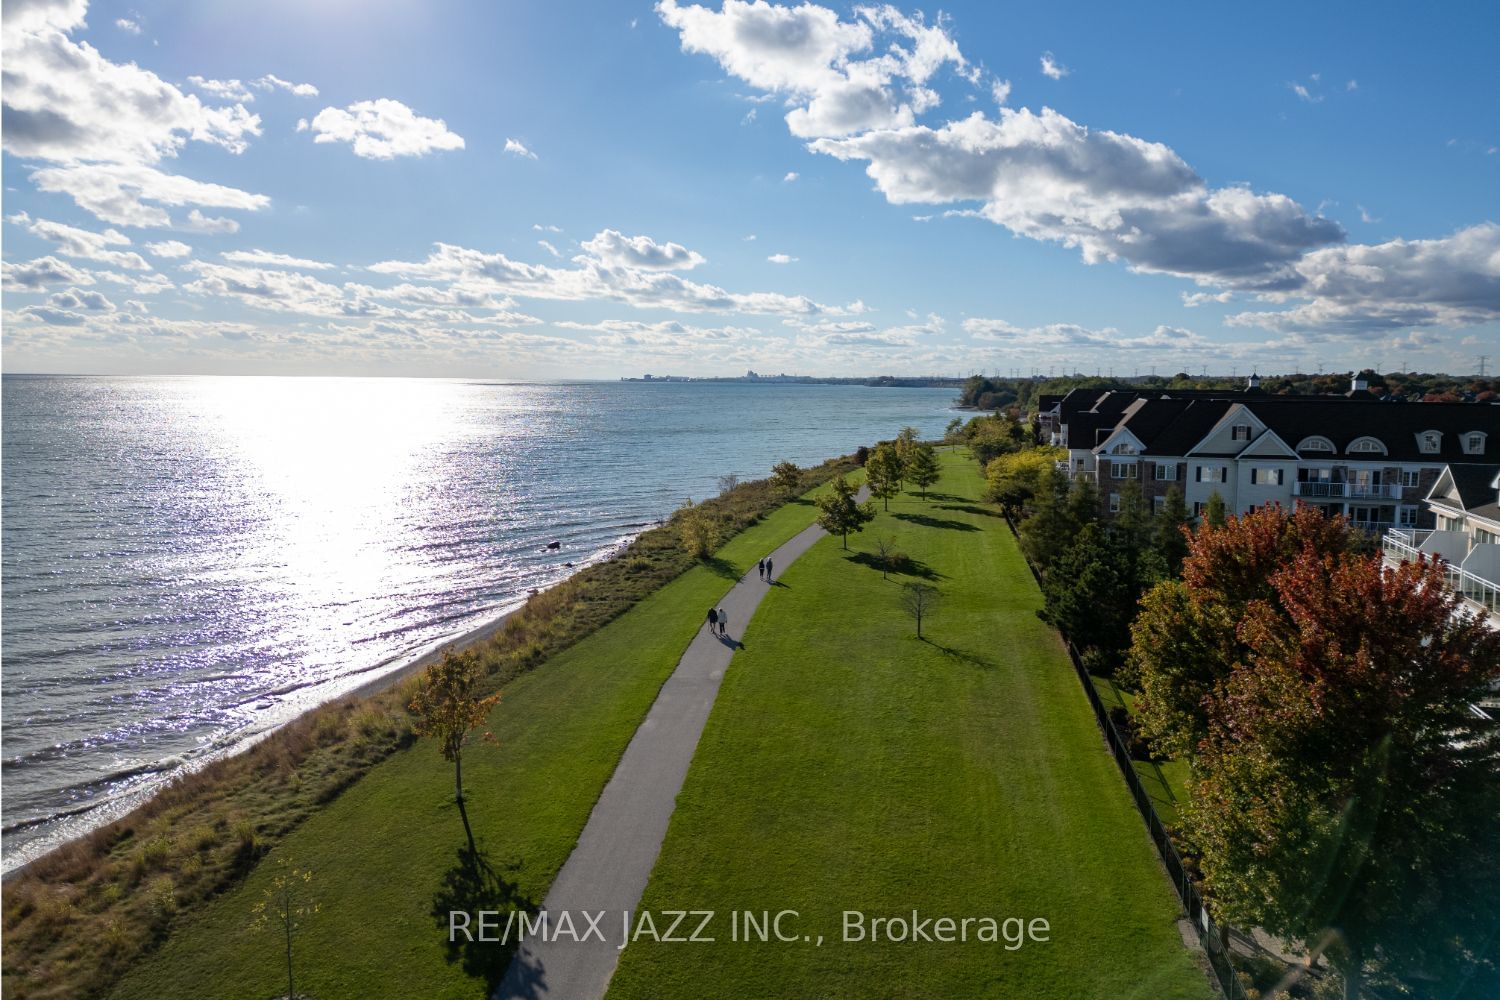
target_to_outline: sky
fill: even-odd
[[[1416,370],[1468,373],[1500,365],[1500,14],[1493,3],[960,3],[944,8],[766,3],[303,0],[87,3],[82,0],[5,0],[3,20],[3,367],[6,372],[444,376],[524,379],[763,374],[864,375]]]

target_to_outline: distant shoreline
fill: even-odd
[[[628,383],[673,384],[687,383],[700,384],[801,385],[834,385],[899,388],[962,388],[967,380],[959,377],[941,376],[924,376],[826,377],[791,375],[762,376],[753,374],[742,376],[705,376],[649,375],[635,377],[621,377],[618,381]]]

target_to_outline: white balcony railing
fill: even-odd
[[[1295,482],[1294,487],[1294,496],[1313,498],[1358,499],[1383,499],[1398,500],[1402,498],[1402,487],[1397,483],[1376,484],[1354,483],[1349,482],[1309,480]]]
[[[1500,617],[1500,580],[1492,580],[1443,559],[1443,564],[1447,585],[1467,601],[1495,617]],[[1414,561],[1421,555],[1442,559],[1436,553],[1421,551],[1420,546],[1433,534],[1432,530],[1408,529],[1390,529],[1382,538],[1382,551],[1395,562]]]

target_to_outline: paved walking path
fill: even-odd
[[[624,931],[623,913],[635,911],[648,880],[695,749],[739,639],[769,586],[753,567],[715,606],[728,612],[728,638],[722,639],[702,625],[632,739],[595,806],[577,844],[545,898],[541,911],[549,916],[548,940],[530,939],[521,945],[494,996],[498,1000],[518,998],[556,998],[560,1000],[596,1000],[604,996],[616,966]],[[776,576],[826,533],[814,524],[771,553]],[[551,937],[566,911],[581,938],[589,928],[587,913],[599,926],[584,942]]]

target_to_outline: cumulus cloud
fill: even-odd
[[[271,73],[254,80],[253,85],[256,89],[267,92],[278,89],[288,92],[297,97],[314,97],[319,96],[319,91],[316,86],[306,83],[296,83],[282,79]]]
[[[798,172],[790,171],[785,174],[782,181],[788,183],[794,182],[799,179],[800,175]]]
[[[769,292],[734,293],[712,285],[694,282],[668,269],[628,266],[628,251],[621,251],[612,264],[592,255],[579,255],[568,268],[517,262],[502,253],[489,253],[439,242],[424,261],[385,261],[371,265],[370,271],[430,282],[455,282],[504,294],[536,299],[620,301],[635,307],[670,309],[683,312],[733,312],[780,315],[835,315],[863,309],[860,303],[839,307],[820,304],[805,297]],[[608,229],[593,240],[606,248],[619,246]],[[668,258],[681,260],[693,252],[681,249],[665,251]]]
[[[127,18],[120,18],[115,21],[115,26],[126,33],[139,36],[142,32],[142,28],[138,22]]]
[[[1287,289],[1262,296],[1273,303],[1306,300],[1286,310],[1242,312],[1227,318],[1232,325],[1259,326],[1278,331],[1344,334],[1418,326],[1464,326],[1500,320],[1500,224],[1489,222],[1465,228],[1447,237],[1423,240],[1396,239],[1381,244],[1328,247],[1308,254],[1295,264],[1296,283]]]
[[[797,262],[798,258],[789,255],[784,253],[778,253],[767,256],[767,261],[776,264],[787,264]]]
[[[1012,89],[1011,83],[1007,80],[997,78],[991,82],[991,95],[997,107],[1006,105]]]
[[[653,270],[687,270],[703,264],[706,260],[702,255],[676,243],[659,244],[647,236],[627,237],[615,230],[605,229],[590,240],[581,243],[581,249],[607,266]]]
[[[1187,329],[1160,325],[1148,334],[1137,336],[1124,336],[1114,327],[1092,329],[1074,324],[1056,323],[1033,327],[1019,327],[1002,319],[971,318],[964,321],[962,328],[976,340],[1000,342],[1015,348],[1054,351],[1060,349],[1096,349],[1112,351],[1152,351],[1215,348],[1220,346]]]
[[[192,252],[192,248],[184,242],[173,240],[154,242],[145,244],[145,249],[155,256],[167,259],[173,259],[187,256]]]
[[[295,257],[284,254],[257,249],[245,251],[229,251],[222,254],[224,259],[236,263],[270,267],[309,270],[326,270],[335,267],[331,263]]]
[[[224,217],[212,217],[206,216],[197,209],[193,209],[188,214],[187,218],[183,224],[183,228],[198,232],[212,234],[231,234],[239,231],[240,225],[236,220]]]
[[[520,141],[509,137],[505,141],[504,148],[504,152],[520,157],[534,160],[538,159],[537,155]]]
[[[188,76],[188,82],[197,89],[217,99],[245,103],[254,101],[254,95],[244,83],[237,79],[218,80],[205,78],[197,75]]]
[[[982,203],[978,215],[1022,235],[1078,248],[1087,262],[1122,259],[1136,269],[1253,286],[1273,285],[1286,277],[1288,265],[1310,249],[1343,238],[1338,224],[1310,215],[1286,196],[1254,193],[1241,187],[1211,189],[1168,147],[1120,133],[1087,128],[1048,108],[1039,113],[1001,108],[998,121],[979,113],[937,128],[915,126],[811,142],[810,148],[843,160],[866,160],[867,172],[888,200],[900,204]]]
[[[562,256],[560,251],[548,240],[537,240],[539,246],[553,257],[558,259]]]
[[[1042,54],[1040,58],[1040,69],[1041,73],[1051,79],[1058,80],[1072,72],[1069,68],[1058,63],[1050,50]]]
[[[6,261],[0,264],[3,274],[3,288],[8,291],[25,292],[40,291],[55,285],[91,285],[95,283],[94,276],[54,257],[45,256],[25,263]]]
[[[463,149],[465,144],[462,137],[449,130],[443,120],[421,117],[401,102],[389,99],[358,101],[344,109],[326,107],[309,122],[304,119],[297,124],[298,131],[312,131],[316,143],[348,142],[356,156],[384,160],[400,156],[420,156],[434,151]]]
[[[975,74],[942,24],[928,25],[920,14],[908,15],[889,5],[856,8],[853,20],[843,21],[835,11],[808,3],[791,8],[759,1],[725,0],[720,11],[663,0],[655,7],[663,22],[679,32],[682,50],[711,56],[728,72],[751,85],[784,97],[791,108],[785,117],[792,134],[802,137],[835,136],[911,123],[916,115],[939,104],[939,97],[928,85],[937,71],[950,63],[958,73],[971,77]]]
[[[131,239],[114,229],[95,232],[48,220],[31,219],[22,212],[19,217],[11,217],[10,221],[20,222],[32,235],[55,244],[58,253],[71,257],[93,260],[129,270],[151,270],[150,265],[136,252],[110,249],[114,247],[131,245]]]
[[[75,289],[54,293],[48,297],[48,305],[59,309],[82,310],[93,312],[113,312],[116,307],[106,296],[96,291]]]
[[[151,166],[120,163],[77,163],[38,169],[29,175],[39,191],[66,194],[82,208],[104,221],[119,225],[158,227],[172,225],[170,215],[162,206],[196,205],[254,211],[269,205],[269,198],[222,185],[194,180],[185,176],[165,173]],[[202,215],[195,208],[191,214]]]

